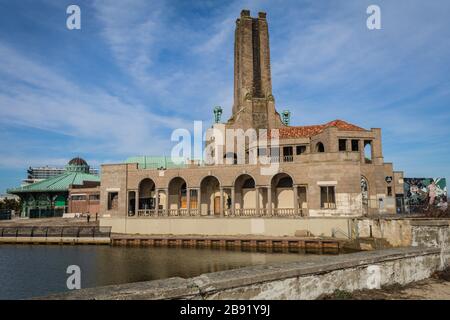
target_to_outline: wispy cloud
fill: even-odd
[[[155,148],[165,151],[167,143],[163,142],[167,138],[161,132],[161,128],[171,129],[179,127],[185,124],[184,120],[173,116],[169,117],[152,113],[143,104],[132,104],[125,102],[119,97],[110,94],[100,88],[80,88],[77,84],[67,80],[64,76],[44,66],[31,61],[27,57],[4,44],[0,44],[0,53],[4,53],[0,67],[0,73],[5,76],[2,81],[5,86],[0,91],[0,108],[2,112],[1,123],[10,125],[14,124],[44,130],[77,138],[87,151],[93,152],[98,151],[122,154],[136,153]],[[15,70],[9,66],[19,66]]]

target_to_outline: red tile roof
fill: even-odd
[[[325,129],[331,127],[336,127],[340,130],[347,131],[367,131],[362,128],[352,124],[346,122],[342,120],[335,120],[325,124],[308,126],[284,127],[279,129],[279,138],[282,139],[296,138],[309,137],[316,135],[320,133]]]

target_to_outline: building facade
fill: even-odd
[[[75,214],[96,216],[99,214],[100,204],[100,182],[84,181],[82,185],[70,185],[69,189],[68,204],[68,212]]]
[[[81,186],[89,182],[100,184],[100,176],[90,174],[90,168],[86,161],[78,157],[69,161],[65,168],[64,173],[42,181],[12,189],[7,190],[8,193],[15,195],[21,198],[22,208],[21,217],[35,218],[61,216],[65,213],[69,212],[68,209],[69,188],[77,185]]]
[[[209,157],[225,161],[216,163],[186,161],[184,165],[176,167],[149,167],[137,158],[135,163],[110,164],[102,166],[100,212],[103,217],[168,217],[187,216],[232,218],[237,217],[277,217],[354,216],[396,212],[396,198],[403,195],[403,173],[394,171],[393,164],[384,162],[380,128],[365,129],[341,120],[336,120],[313,126],[289,126],[289,112],[283,112],[283,118],[276,110],[271,81],[269,36],[266,14],[261,12],[256,18],[251,17],[249,10],[243,10],[236,22],[234,62],[234,101],[231,119],[221,124],[218,118],[212,128],[224,134],[225,140],[218,144],[214,137],[208,138],[206,144],[213,147]],[[244,131],[252,129],[259,133],[264,132],[270,141],[266,147],[251,144],[244,140],[244,152],[239,152],[236,137],[229,137],[225,132],[240,129]],[[255,155],[270,160],[251,162],[250,158]],[[276,163],[276,171],[268,172],[267,168],[272,168]],[[231,138],[235,147],[229,148]]]

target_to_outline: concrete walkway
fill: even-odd
[[[17,226],[22,227],[47,226],[51,227],[56,226],[98,226],[99,223],[95,221],[95,217],[91,217],[91,220],[88,224],[86,218],[64,218],[59,217],[55,218],[19,219],[18,218],[11,220],[4,220],[0,221],[0,227],[15,227]]]

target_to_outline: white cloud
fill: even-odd
[[[171,129],[186,125],[184,120],[174,116],[168,117],[150,112],[143,104],[131,104],[98,88],[90,89],[80,88],[74,83],[69,81],[62,75],[44,66],[30,60],[26,56],[3,44],[0,44],[0,52],[4,53],[0,67],[0,73],[8,77],[3,81],[4,89],[0,91],[0,108],[2,112],[1,122],[9,125],[13,124],[45,130],[74,137],[80,140],[80,145],[89,142],[82,147],[86,150],[125,154],[156,150],[168,150],[167,141],[169,137],[162,133],[162,129]],[[15,70],[9,66],[19,66]]]

